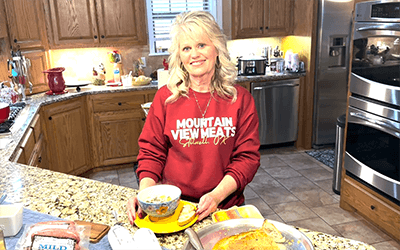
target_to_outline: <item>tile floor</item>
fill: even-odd
[[[251,204],[257,207],[265,218],[304,228],[361,241],[372,245],[378,250],[400,250],[400,244],[356,213],[348,212],[339,207],[340,196],[335,194],[332,189],[333,170],[302,151],[298,151],[292,145],[278,148],[260,148],[261,158],[261,165],[253,180],[245,189],[246,204]],[[133,168],[133,164],[125,168],[88,174],[88,178],[133,188],[139,188]]]

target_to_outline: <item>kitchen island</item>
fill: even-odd
[[[29,97],[26,101],[27,105],[17,119],[11,135],[1,142],[7,144],[0,151],[0,190],[7,193],[6,203],[23,203],[25,208],[42,213],[70,220],[81,220],[104,224],[111,226],[116,222],[112,214],[113,209],[119,214],[124,226],[133,234],[138,228],[130,225],[126,213],[126,203],[130,197],[137,194],[137,190],[116,185],[91,180],[84,178],[21,164],[15,162],[16,148],[32,120],[42,105],[91,94],[146,90],[151,89],[157,89],[156,85],[128,88],[120,87],[102,87],[70,93],[58,96],[48,96],[44,94],[40,94]],[[375,249],[365,244],[319,232],[300,229],[310,238],[317,250],[322,249]],[[164,235],[157,235],[161,245],[170,249],[181,249],[187,239],[186,235],[182,232]],[[196,231],[213,223],[210,216],[202,221],[196,223],[191,227]]]

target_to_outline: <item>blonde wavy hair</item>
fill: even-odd
[[[227,41],[226,37],[222,32],[214,18],[210,13],[203,11],[191,11],[178,14],[171,28],[171,45],[169,49],[170,57],[169,55],[170,76],[166,85],[173,94],[167,98],[166,103],[171,103],[183,96],[188,97],[190,82],[189,74],[184,67],[180,57],[179,37],[183,33],[192,37],[198,37],[200,34],[205,33],[214,45],[218,53],[218,56],[216,62],[214,75],[211,81],[211,93],[215,93],[224,98],[232,98],[232,102],[235,102],[237,98],[237,91],[234,85],[234,79],[236,75],[236,69],[234,64],[231,60],[227,48]]]

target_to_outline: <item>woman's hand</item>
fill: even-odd
[[[141,219],[145,218],[147,214],[140,208],[138,200],[136,195],[135,195],[128,200],[127,207],[127,212],[129,221],[132,226],[136,218],[136,212],[138,215],[140,219],[141,217]],[[156,184],[155,181],[150,178],[144,178],[140,181],[140,185],[139,191],[147,187],[152,186]]]
[[[224,199],[237,190],[237,185],[235,180],[230,175],[226,175],[218,185],[215,189],[210,192],[205,194],[200,198],[197,212],[199,221],[203,219],[216,210],[220,202],[222,202]]]
[[[127,212],[129,221],[132,226],[136,218],[136,211],[139,217],[139,218],[143,218],[146,216],[144,212],[142,210],[139,205],[138,199],[137,199],[136,195],[135,195],[128,200],[127,207]]]
[[[217,207],[219,203],[217,198],[212,195],[212,193],[207,193],[200,198],[198,208],[196,212],[199,217],[198,216],[198,221],[200,221],[205,218],[213,212],[216,211]]]

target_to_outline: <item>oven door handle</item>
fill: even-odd
[[[363,31],[378,30],[387,30],[400,31],[400,27],[399,24],[389,24],[385,23],[387,24],[368,25],[370,26],[361,27],[356,29],[357,32]]]
[[[378,125],[390,130],[397,132],[397,133],[400,132],[398,129],[389,123],[387,123],[387,122],[374,119],[367,117],[360,113],[353,112],[349,112],[350,116],[352,116],[363,120],[371,123],[374,124]]]

